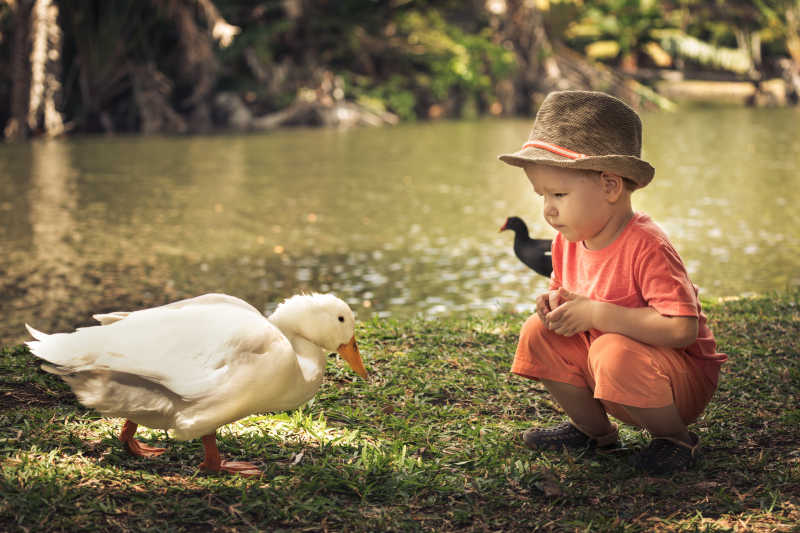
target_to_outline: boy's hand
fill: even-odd
[[[547,324],[546,319],[547,314],[558,307],[559,303],[558,290],[551,290],[538,296],[536,300],[536,312],[540,319],[545,325]]]
[[[562,336],[571,336],[593,328],[593,314],[596,302],[586,297],[573,293],[562,287],[558,291],[558,300],[562,303],[556,308],[546,313],[543,322],[547,328]]]
[[[551,290],[548,294],[549,307],[549,311],[555,310],[562,302],[562,301],[559,295],[560,290]]]

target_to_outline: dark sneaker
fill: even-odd
[[[663,475],[685,470],[695,465],[699,458],[700,443],[699,438],[695,433],[689,433],[692,440],[692,445],[669,438],[654,438],[647,447],[634,457],[634,466],[650,474],[657,475]]]
[[[583,432],[570,422],[566,421],[557,426],[545,429],[528,429],[523,434],[523,440],[526,446],[533,450],[559,450],[563,447],[574,449],[582,449],[593,448],[599,451],[610,451],[620,448],[617,425],[613,425],[613,431],[606,435],[593,437]]]

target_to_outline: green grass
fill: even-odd
[[[341,530],[526,531],[537,529],[575,531],[797,531],[800,518],[800,291],[706,306],[721,349],[730,355],[716,396],[695,429],[704,441],[704,461],[698,469],[664,478],[644,478],[627,465],[627,457],[599,457],[553,452],[535,454],[521,446],[520,431],[532,424],[547,425],[563,418],[541,386],[508,373],[523,315],[508,314],[459,320],[394,322],[374,321],[358,325],[357,337],[371,377],[366,382],[332,359],[326,381],[314,402],[295,412],[252,416],[219,430],[220,449],[227,459],[255,460],[265,470],[262,479],[250,479],[200,472],[201,443],[172,441],[159,431],[139,430],[144,441],[167,444],[167,454],[147,461],[126,455],[116,439],[122,420],[105,418],[79,405],[62,381],[42,371],[24,347],[3,348],[0,364],[0,531],[110,530],[161,531]],[[622,435],[627,445],[643,444],[647,438],[634,428],[624,426]]]

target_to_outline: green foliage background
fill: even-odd
[[[216,48],[215,91],[232,90],[245,95],[250,108],[264,113],[287,107],[304,88],[318,88],[322,73],[331,73],[343,82],[344,97],[376,109],[390,111],[407,120],[428,116],[431,106],[441,106],[444,116],[469,117],[489,112],[498,98],[498,85],[507,82],[527,90],[520,82],[526,75],[519,55],[526,48],[529,35],[524,31],[536,20],[542,23],[549,40],[611,65],[655,66],[651,48],[656,44],[665,46],[677,61],[668,68],[725,70],[725,65],[711,56],[680,57],[674,52],[688,47],[673,46],[676,39],[697,39],[715,49],[739,49],[756,36],[758,53],[750,77],[777,76],[776,61],[786,56],[800,63],[800,0],[667,0],[538,0],[526,3],[521,0],[466,1],[390,0],[297,1],[300,15],[290,16],[280,1],[214,0],[224,19],[242,30],[229,48]],[[57,0],[63,34],[63,111],[76,130],[96,131],[105,112],[120,131],[138,128],[130,66],[152,64],[166,77],[175,109],[180,113],[191,112],[191,96],[201,75],[188,69],[180,44],[180,27],[170,6],[181,2],[192,6],[192,0],[146,1],[136,0]],[[0,1],[0,72],[9,73],[16,21],[9,3]],[[0,124],[8,120],[12,80],[0,73]],[[255,57],[268,78],[257,81],[247,60]],[[198,13],[196,23],[205,31],[203,19]],[[657,32],[670,29],[669,40]]]

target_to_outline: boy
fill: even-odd
[[[499,156],[502,161],[523,168],[536,193],[544,197],[544,219],[559,232],[552,245],[553,272],[549,291],[536,299],[536,313],[523,326],[511,372],[542,382],[571,420],[551,429],[528,429],[523,435],[524,444],[533,449],[559,449],[563,446],[611,449],[619,446],[618,428],[606,415],[646,429],[654,439],[635,459],[638,467],[659,475],[685,469],[696,460],[700,439],[686,427],[702,413],[717,386],[720,365],[728,358],[717,351],[715,341],[700,307],[696,288],[691,282],[682,261],[662,230],[647,215],[632,211],[631,192],[650,183],[655,169],[641,158],[641,122],[634,110],[619,100],[601,92],[563,91],[550,93],[540,107],[528,142],[516,153]]]

